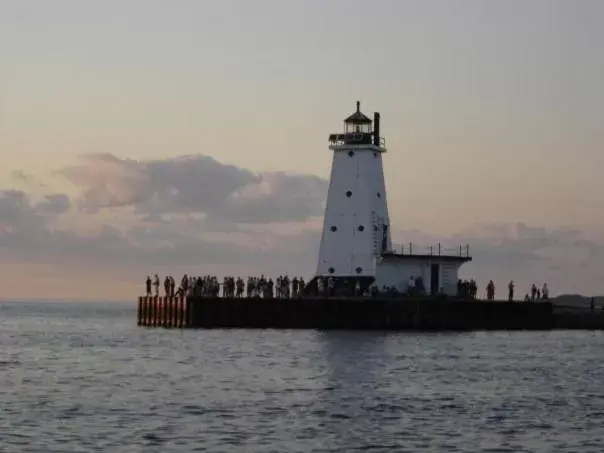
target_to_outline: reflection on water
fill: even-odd
[[[431,451],[454,452],[504,451],[517,452],[604,452],[604,430],[601,423],[604,412],[604,369],[599,363],[604,336],[596,332],[419,334],[288,331],[188,331],[136,328],[134,306],[114,304],[0,304],[0,387],[3,402],[0,414],[0,443],[2,452],[64,452],[68,451],[155,452],[225,451],[234,452],[408,452]]]

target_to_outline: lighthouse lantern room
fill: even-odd
[[[380,113],[374,113],[373,120],[363,114],[357,101],[356,110],[344,120],[343,132],[329,135],[329,147],[333,152],[333,157],[315,280],[328,280],[336,292],[338,288],[359,288],[363,291],[373,284],[380,288],[389,287],[404,293],[408,288],[409,281],[418,277],[427,282],[426,293],[442,292],[455,295],[458,269],[464,262],[472,260],[469,256],[445,255],[437,254],[398,254],[392,247],[382,156],[386,152],[385,141],[380,135]]]

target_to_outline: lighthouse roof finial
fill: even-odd
[[[357,101],[356,104],[356,112],[355,112],[344,120],[345,123],[350,124],[371,124],[372,120],[363,114],[360,110],[360,101]]]

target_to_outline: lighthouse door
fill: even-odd
[[[439,264],[433,264],[431,265],[430,280],[430,294],[434,295],[438,293],[439,291],[440,282],[439,280],[440,268]]]

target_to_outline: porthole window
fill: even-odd
[[[349,157],[353,157],[354,156],[354,152],[353,151],[349,151],[348,154]]]
[[[363,225],[359,225],[357,229],[358,229],[359,233],[360,232],[364,231],[364,227]]]
[[[332,232],[336,232],[337,231],[337,227],[335,226],[331,226],[330,229]]]
[[[346,196],[350,198],[352,196],[352,192],[351,191],[347,191],[346,194]]]
[[[328,270],[329,273],[332,274],[336,271],[335,270],[333,267],[330,267]]]
[[[361,267],[357,267],[356,269],[356,273],[359,274],[362,272],[362,268]]]

